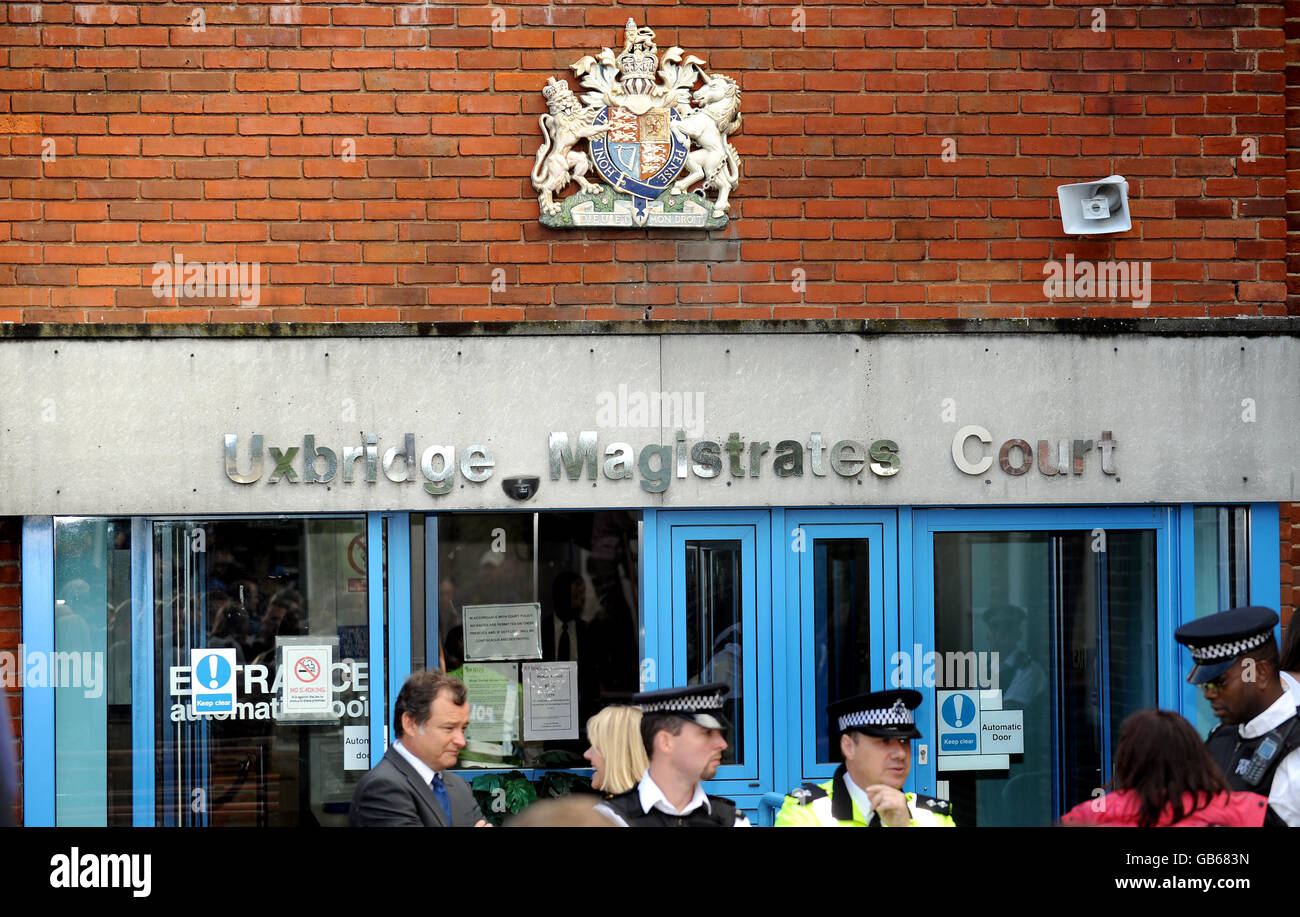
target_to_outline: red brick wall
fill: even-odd
[[[21,639],[21,517],[0,517],[0,651],[15,652]],[[19,765],[19,778],[21,787],[21,738],[22,712],[21,689],[16,686],[12,689],[0,687],[0,702],[7,703],[16,740],[15,755]],[[21,796],[16,809],[18,823],[22,824]]]
[[[1287,48],[1286,81],[1287,86],[1285,119],[1286,123],[1287,250],[1287,301],[1289,314],[1300,314],[1300,0],[1287,0],[1284,4]]]
[[[1286,313],[1284,11],[1281,3],[1066,0],[834,3],[799,7],[806,28],[793,28],[792,7],[728,2],[502,4],[499,32],[489,4],[178,4],[129,0],[124,3],[9,3],[0,12],[0,321],[363,321],[636,318],[1273,315]],[[539,141],[540,87],[583,54],[619,44],[628,15],[655,28],[660,49],[677,44],[742,82],[744,123],[734,141],[744,160],[732,225],[716,234],[628,231],[557,232],[541,228],[528,176]],[[1155,282],[1151,308],[1138,314],[1128,300],[1049,302],[1041,290],[1045,260],[1150,260]],[[155,298],[151,265],[179,253],[188,261],[258,261],[263,285],[259,306],[239,309],[233,300]],[[1135,226],[1128,234],[1085,241],[1063,237],[1055,196],[1056,185],[1114,173],[1129,177]],[[186,23],[196,6],[207,16],[202,33]],[[355,140],[356,161],[344,162],[343,140]],[[505,290],[492,291],[493,268],[504,270]],[[1105,31],[1091,30],[1096,8],[1105,12]],[[1242,157],[1245,140],[1257,140],[1254,162]],[[958,159],[940,157],[950,137]]]

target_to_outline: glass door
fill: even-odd
[[[917,513],[917,603],[913,623],[918,642],[927,653],[925,718],[934,737],[939,794],[951,799],[960,825],[1047,825],[1075,804],[1098,796],[1107,788],[1120,722],[1136,710],[1173,705],[1177,692],[1167,622],[1171,599],[1167,585],[1170,510],[1151,509],[1072,511],[941,511]]]
[[[872,510],[786,511],[782,535],[785,551],[787,608],[799,610],[786,616],[787,646],[785,682],[790,688],[791,727],[785,760],[787,788],[803,781],[820,782],[829,779],[838,763],[838,745],[825,712],[828,703],[886,687],[890,661],[897,663],[898,625],[896,512]]]
[[[370,765],[358,748],[368,748],[371,717],[384,721],[383,685],[371,685],[366,519],[358,518],[248,519],[155,522],[153,528],[156,667],[156,818],[159,825],[302,826],[345,825],[353,786]]]
[[[710,792],[734,798],[752,796],[772,788],[771,580],[769,546],[770,520],[768,512],[743,511],[722,513],[658,512],[659,540],[669,551],[668,563],[659,563],[659,600],[667,604],[660,619],[667,624],[659,636],[657,688],[722,681],[731,688],[724,713],[730,724],[722,765],[709,785]]]

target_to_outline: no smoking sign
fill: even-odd
[[[332,648],[328,645],[284,645],[283,650],[283,664],[286,675],[284,682],[281,709],[284,714],[295,715],[309,714],[328,715],[333,714],[333,701],[330,678],[321,676],[330,671],[332,660]]]

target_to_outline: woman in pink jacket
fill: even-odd
[[[1261,827],[1268,811],[1266,798],[1255,793],[1230,793],[1226,780],[1192,726],[1177,713],[1163,710],[1146,710],[1130,715],[1121,726],[1119,746],[1115,758],[1111,792],[1076,806],[1060,819],[1063,825],[1162,827]]]

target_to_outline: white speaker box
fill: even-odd
[[[1081,235],[1123,232],[1130,230],[1132,226],[1127,199],[1128,185],[1123,176],[1113,175],[1097,181],[1063,185],[1058,187],[1058,197],[1065,234]]]

